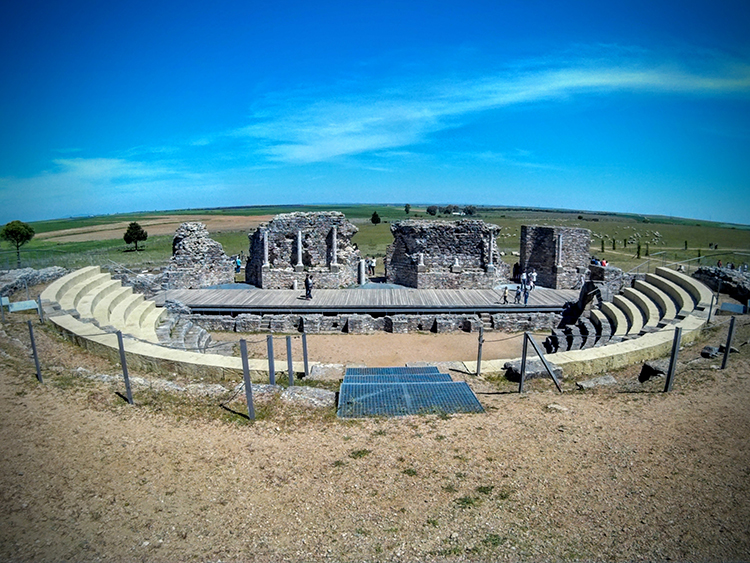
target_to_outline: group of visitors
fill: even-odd
[[[608,266],[608,263],[606,259],[601,259],[601,260],[594,256],[594,257],[591,258],[591,265],[606,267]]]
[[[365,260],[366,271],[368,276],[374,276],[375,274],[376,262],[376,258],[372,257],[373,258],[367,257]]]
[[[514,304],[520,304],[522,299],[524,306],[528,304],[529,295],[536,285],[537,277],[537,273],[535,269],[531,269],[528,273],[524,270],[520,276],[520,285],[516,286],[514,298]],[[508,304],[509,294],[509,289],[507,285],[503,291],[502,304]]]

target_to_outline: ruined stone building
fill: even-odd
[[[256,231],[248,235],[250,240],[249,258],[246,267],[246,281],[260,288],[275,289],[291,289],[296,281],[300,288],[307,273],[312,275],[315,287],[329,289],[346,287],[357,283],[358,268],[361,257],[358,249],[352,244],[351,238],[359,230],[339,212],[296,212],[277,215],[270,221],[259,226]]]
[[[508,279],[510,266],[501,261],[495,241],[501,227],[477,220],[444,221],[405,220],[390,224],[394,240],[387,250],[386,259],[386,274],[387,282],[420,289],[451,289],[490,288]]]
[[[180,225],[175,233],[172,245],[172,256],[169,263],[167,285],[171,288],[193,289],[222,284],[234,283],[234,262],[224,253],[222,245],[209,237],[205,224],[198,222],[187,222]]]
[[[581,276],[588,268],[590,260],[591,232],[589,229],[561,227],[531,226],[522,226],[521,230],[520,253],[520,269],[528,272],[534,269],[537,273],[537,284],[541,286],[556,289],[569,289],[575,287],[580,281]]]

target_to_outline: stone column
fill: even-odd
[[[268,233],[267,229],[263,231],[263,265],[262,263],[263,268],[269,268],[269,250]]]
[[[365,265],[365,261],[364,259],[360,259],[359,263],[358,272],[359,284],[363,286],[366,282],[367,276],[366,278]]]
[[[337,266],[337,227],[333,225],[332,230],[332,264]]]
[[[424,253],[420,252],[418,256],[418,260],[417,271],[418,273],[422,273],[426,272],[426,267],[424,263]]]
[[[489,244],[489,259],[488,263],[486,267],[486,273],[490,275],[495,274],[495,268],[493,260],[494,244],[494,236],[490,233]]]
[[[297,262],[295,267],[295,271],[300,272],[304,270],[304,267],[302,261],[302,234],[301,230],[297,230]]]

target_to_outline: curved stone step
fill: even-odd
[[[93,314],[94,319],[102,326],[111,325],[110,316],[114,308],[124,299],[133,294],[132,287],[127,286],[123,287],[121,286],[103,296],[99,301],[94,309]]]
[[[677,310],[675,306],[675,302],[662,290],[650,283],[640,280],[636,280],[634,284],[635,289],[647,296],[656,304],[660,311],[661,317],[660,322],[667,323],[676,318],[677,314]]]
[[[137,330],[137,337],[141,339],[156,343],[159,343],[161,340],[158,335],[157,330],[161,320],[167,316],[167,309],[154,306],[141,317],[140,324]]]
[[[709,307],[712,301],[712,293],[710,289],[701,282],[683,273],[664,267],[659,267],[655,269],[656,274],[668,279],[681,287],[691,295],[695,303],[695,308],[703,310]]]
[[[646,282],[647,282],[657,287],[667,294],[674,301],[676,312],[675,318],[684,318],[694,309],[694,303],[692,297],[680,286],[666,278],[653,274],[646,274]]]
[[[110,314],[110,324],[119,330],[123,330],[128,323],[128,318],[130,314],[140,303],[144,301],[144,295],[134,293],[122,299],[112,310]]]
[[[659,308],[647,295],[633,288],[625,288],[621,294],[637,306],[641,313],[644,319],[643,326],[644,328],[657,326],[661,319]]]
[[[569,325],[565,328],[566,336],[566,350],[579,350],[583,345],[585,338],[581,333],[580,327],[576,325]]]
[[[135,335],[140,331],[142,324],[142,320],[155,306],[155,302],[151,300],[144,300],[137,304],[130,312],[127,317],[123,330],[125,332]]]
[[[47,301],[54,302],[59,304],[62,297],[71,288],[89,278],[101,273],[99,266],[90,266],[75,271],[68,274],[51,283],[40,295],[43,301]]]
[[[84,279],[71,287],[60,296],[59,303],[62,310],[78,310],[78,305],[82,298],[96,287],[110,279],[109,273],[99,273]]]
[[[624,312],[614,304],[609,302],[602,302],[601,311],[608,319],[612,328],[611,336],[623,336],[627,334],[629,328],[627,318]]]
[[[638,335],[643,327],[644,321],[642,313],[635,303],[631,301],[624,295],[616,295],[613,299],[613,304],[623,311],[627,319],[629,328],[626,334],[631,335]]]
[[[582,336],[585,334],[585,341],[583,342],[582,349],[586,349],[591,348],[595,345],[597,339],[596,330],[593,324],[589,319],[585,317],[581,317],[578,322]]]
[[[607,343],[611,337],[613,328],[609,319],[602,311],[594,309],[590,310],[590,321],[595,328],[597,337],[594,347],[600,347]]]
[[[93,318],[94,316],[93,312],[95,307],[102,298],[102,297],[120,287],[121,287],[121,281],[110,279],[105,282],[100,284],[93,288],[82,297],[76,308],[79,313],[81,318]]]

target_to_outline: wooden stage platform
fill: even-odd
[[[304,299],[304,290],[220,289],[174,289],[158,293],[154,299],[162,307],[166,299],[179,301],[189,307],[194,313],[211,314],[235,314],[246,313],[261,314],[312,313],[335,314],[344,312],[365,314],[432,313],[496,313],[551,312],[560,311],[566,301],[577,301],[579,292],[575,290],[555,290],[537,287],[530,293],[528,305],[513,305],[514,291],[509,292],[509,305],[502,304],[502,290],[439,290],[403,288],[360,288],[331,290],[315,289],[311,300]]]

